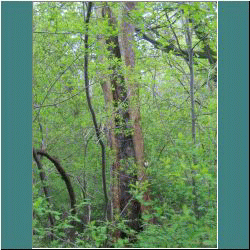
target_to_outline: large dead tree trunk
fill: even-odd
[[[144,143],[141,125],[140,122],[140,114],[139,91],[139,85],[135,76],[134,68],[135,66],[135,55],[133,46],[134,42],[135,27],[127,21],[128,15],[131,10],[135,9],[135,2],[125,2],[123,10],[123,18],[121,26],[121,31],[120,42],[121,48],[125,63],[126,69],[125,68],[126,74],[126,81],[128,88],[129,112],[133,128],[133,142],[135,154],[136,161],[138,168],[138,180],[142,183],[146,181],[146,177],[144,163]],[[144,193],[144,202],[150,201],[149,190]],[[149,210],[149,206],[145,206],[144,204],[141,204],[141,211],[145,212]]]
[[[112,167],[112,177],[113,181],[112,194],[112,198],[114,214],[114,217],[121,215],[129,220],[128,226],[136,230],[140,230],[140,225],[139,221],[140,215],[140,203],[134,199],[130,193],[130,189],[129,185],[137,179],[136,175],[128,174],[128,170],[132,167],[135,156],[135,152],[132,131],[131,119],[128,107],[128,91],[124,76],[121,72],[122,71],[121,64],[122,60],[118,38],[117,34],[113,36],[109,36],[106,40],[110,54],[110,61],[115,58],[118,63],[110,63],[109,67],[112,71],[110,78],[112,92],[114,119],[113,127],[114,131],[114,147],[116,155],[116,159]],[[102,10],[103,17],[108,16],[109,21],[109,25],[116,29],[117,29],[117,21],[110,8],[107,6]],[[118,231],[116,237],[120,236]]]

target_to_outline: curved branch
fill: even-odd
[[[38,149],[37,154],[44,156],[53,163],[64,181],[66,185],[70,199],[71,204],[72,214],[75,215],[76,213],[76,200],[74,191],[70,180],[69,177],[63,168],[58,160],[52,157],[47,153],[41,150],[39,150]]]
[[[88,47],[89,49],[88,40],[88,26],[90,18],[92,6],[92,2],[89,2],[88,7],[86,21],[85,20],[86,28],[85,38],[84,42],[85,46],[84,65],[84,76],[85,82],[86,96],[89,109],[91,114],[95,129],[97,138],[102,150],[102,177],[103,189],[105,201],[105,215],[106,217],[107,210],[108,198],[106,188],[106,158],[105,145],[102,140],[100,130],[98,126],[95,113],[93,108],[91,102],[89,91],[89,87],[88,68]]]
[[[50,198],[49,191],[45,183],[46,177],[44,172],[43,169],[41,162],[40,162],[38,157],[37,154],[36,150],[33,147],[33,157],[38,167],[39,171],[40,178],[42,183],[43,189],[46,199],[48,203],[48,206],[50,209],[52,204]],[[51,213],[49,212],[49,218],[52,228],[54,225],[54,218],[53,218]]]

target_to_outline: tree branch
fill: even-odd
[[[76,200],[74,191],[70,180],[68,175],[63,168],[58,160],[52,157],[47,153],[41,150],[39,150],[38,149],[37,154],[44,156],[54,164],[57,170],[61,176],[65,183],[67,188],[70,199],[71,204],[72,214],[75,215],[76,213]],[[34,153],[34,148],[33,151]]]
[[[174,46],[173,44],[167,45],[165,45],[151,38],[146,34],[141,32],[141,29],[137,28],[134,30],[137,32],[137,36],[140,35],[142,39],[143,39],[149,42],[157,49],[159,49],[167,53],[171,51],[173,51],[175,55],[176,56],[180,56],[184,58],[184,59],[188,59],[188,52],[187,50],[183,50],[181,51]],[[209,49],[210,54],[207,53],[207,51],[202,51],[196,50],[198,51],[193,51],[193,55],[198,57],[201,59],[210,59],[208,60],[212,62],[212,59],[215,63],[216,61],[216,52],[212,51],[209,47],[208,51]]]
[[[44,173],[42,165],[37,155],[37,153],[35,149],[33,147],[33,157],[36,163],[39,170],[39,173],[43,188],[43,189],[45,196],[46,199],[48,203],[48,207],[51,208],[52,204],[51,202],[48,188],[45,183],[46,177],[45,173]],[[54,225],[54,219],[51,213],[49,211],[49,218],[52,228]]]
[[[165,12],[167,19],[170,25],[170,27],[173,33],[177,43],[178,47],[181,52],[183,52],[183,51],[179,43],[179,40],[174,30],[170,20],[168,16],[167,12]]]

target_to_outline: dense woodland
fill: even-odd
[[[34,2],[33,7],[33,209],[33,247],[126,248],[208,248],[217,246],[217,49],[217,2]]]

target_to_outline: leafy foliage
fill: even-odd
[[[104,201],[102,189],[101,154],[86,100],[84,82],[84,43],[83,39],[86,29],[84,21],[87,9],[87,2],[34,2],[33,28],[33,147],[38,148],[45,147],[50,154],[58,158],[71,179],[77,198],[77,214],[73,218],[70,214],[70,202],[64,182],[51,162],[41,157],[47,182],[41,183],[37,166],[33,163],[33,247],[88,247],[189,248],[217,247],[217,126],[217,107],[216,54],[217,7],[215,2],[138,2],[136,8],[130,14],[127,21],[136,26],[135,45],[134,43],[136,62],[133,76],[139,85],[141,124],[143,130],[146,170],[148,181],[131,183],[131,195],[143,204],[143,192],[149,187],[153,198],[149,205],[153,207],[153,213],[142,215],[142,230],[138,233],[129,228],[122,214],[112,222],[103,217]],[[112,66],[120,64],[118,74],[126,74],[124,65],[118,61],[109,57],[108,46],[100,41],[119,34],[119,29],[109,26],[109,18],[101,16],[101,10],[107,3],[119,22],[124,2],[95,2],[89,26],[89,72],[91,99],[102,134],[101,138],[106,143],[107,165],[107,186],[111,185],[110,168],[116,155],[109,146],[109,133],[107,123],[113,115],[107,109],[103,95],[102,84],[112,72]],[[192,139],[192,128],[190,96],[190,78],[186,54],[187,46],[185,37],[187,17],[191,20],[188,24],[192,30],[193,43],[195,112],[196,116],[196,144]],[[49,187],[52,205],[45,199],[42,189],[43,184]],[[132,175],[138,166],[132,161],[129,170]],[[51,226],[48,219],[50,213],[55,220],[55,226]],[[114,235],[119,229],[124,234],[117,239]],[[121,102],[116,109],[124,109],[127,104]],[[157,219],[155,224],[148,222],[153,218]]]

